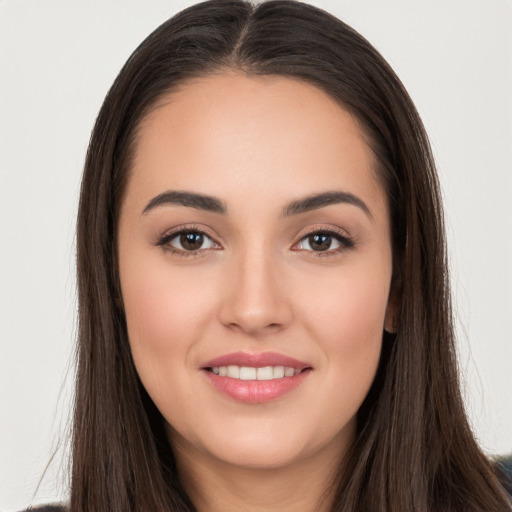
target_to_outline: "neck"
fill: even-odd
[[[198,512],[262,512],[272,512],[276,511],[283,512],[326,512],[330,510],[332,499],[333,475],[336,475],[340,464],[340,456],[330,446],[326,448],[326,453],[304,458],[279,468],[252,468],[236,466],[210,457],[177,443],[174,447],[180,478],[184,488]]]

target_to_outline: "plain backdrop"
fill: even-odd
[[[194,2],[161,0],[0,0],[0,510],[7,512],[19,510],[27,505],[66,498],[66,447],[72,399],[73,357],[76,315],[74,264],[74,227],[81,170],[91,128],[105,94],[125,60],[144,37],[176,11]],[[330,11],[353,26],[372,42],[392,65],[415,101],[431,138],[444,192],[456,309],[462,379],[468,410],[476,435],[487,454],[512,452],[512,130],[512,0],[318,0],[311,3]],[[53,459],[37,491],[37,485],[53,454]]]

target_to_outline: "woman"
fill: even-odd
[[[490,511],[511,510],[497,471],[476,446],[465,416],[457,380],[440,192],[428,141],[413,103],[388,65],[359,34],[321,10],[295,2],[268,2],[255,7],[241,1],[213,1],[187,9],[157,29],[130,57],[104,102],[91,139],[82,186],[78,224],[79,351],[70,510],[175,510]]]

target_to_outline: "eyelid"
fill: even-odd
[[[209,230],[194,224],[187,224],[172,228],[159,237],[155,244],[172,253],[177,255],[193,257],[198,256],[210,250],[218,250],[223,248],[216,238],[210,234]],[[340,253],[354,248],[356,244],[353,238],[342,228],[331,226],[314,226],[303,232],[290,249],[310,253],[316,257],[321,256],[333,256]],[[204,249],[199,249],[192,251],[183,250],[169,245],[169,242],[181,234],[190,232],[198,233],[204,236],[217,246]],[[322,234],[330,236],[337,240],[341,245],[340,247],[323,251],[317,251],[305,249],[297,249],[296,246],[308,237],[314,234]]]
[[[298,235],[299,239],[302,239],[312,234],[319,233],[327,233],[339,235],[341,237],[349,239],[351,237],[347,231],[341,228],[330,225],[317,225],[307,228],[306,230]]]
[[[354,248],[356,244],[352,236],[350,235],[344,230],[340,228],[331,226],[316,226],[311,228],[310,228],[305,232],[300,234],[300,238],[293,244],[292,250],[301,251],[312,253],[315,257],[320,256],[332,256]],[[339,248],[326,250],[327,251],[316,251],[304,249],[293,249],[295,247],[300,243],[313,234],[323,234],[328,235],[336,239],[341,245]]]
[[[223,247],[221,245],[216,239],[208,230],[195,224],[187,224],[172,228],[159,237],[155,244],[172,253],[184,256],[196,256],[208,250],[217,250]],[[193,251],[184,250],[168,245],[170,241],[184,233],[191,233],[191,232],[200,234],[212,241],[217,247],[204,249],[200,249]]]

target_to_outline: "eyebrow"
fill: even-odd
[[[363,200],[351,193],[340,191],[331,191],[329,192],[315,194],[292,202],[283,209],[282,216],[286,217],[299,214],[324,207],[336,204],[349,204],[358,207],[371,219],[374,219],[369,208]]]
[[[374,219],[370,210],[363,200],[351,193],[340,191],[331,191],[327,192],[315,194],[293,201],[284,207],[281,216],[286,217],[292,216],[336,204],[349,204],[358,207],[371,219]],[[225,215],[227,212],[227,208],[224,202],[217,198],[211,196],[185,191],[166,191],[150,200],[144,209],[142,213],[145,214],[158,207],[168,205],[178,205]]]
[[[210,196],[184,191],[167,191],[154,197],[146,206],[143,211],[143,215],[157,207],[171,204],[172,205],[178,205],[223,214],[227,214],[227,208],[222,200]]]

